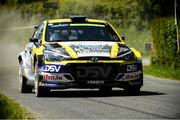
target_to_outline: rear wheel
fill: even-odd
[[[27,83],[27,79],[23,76],[22,71],[23,67],[22,69],[22,62],[20,62],[19,67],[19,89],[21,93],[31,93],[32,91],[32,87],[28,86]]]
[[[132,86],[130,87],[124,88],[124,92],[128,95],[139,95],[140,93],[140,88],[142,87],[136,86]]]

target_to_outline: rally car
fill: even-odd
[[[40,96],[45,95],[52,89],[81,88],[99,88],[100,91],[107,92],[111,91],[113,87],[123,88],[126,93],[138,94],[143,84],[143,78],[142,61],[140,52],[133,48],[129,48],[124,42],[125,37],[120,37],[119,35],[109,22],[102,20],[88,19],[83,16],[71,16],[66,19],[44,20],[39,26],[35,27],[35,31],[32,37],[26,47],[24,51],[21,52],[18,57],[19,63],[19,84],[21,93],[26,93],[30,92],[34,89],[36,96]]]

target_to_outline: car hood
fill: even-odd
[[[112,55],[113,54],[118,52],[118,43],[116,42],[101,42],[93,41],[87,42],[89,41],[83,42],[79,42],[75,41],[77,42],[62,42],[47,44],[49,45],[53,48],[61,48],[61,47],[65,49],[68,54],[73,58],[73,55],[71,54],[77,54],[78,57],[90,57],[94,56],[103,57],[111,57]]]

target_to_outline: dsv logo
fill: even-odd
[[[61,67],[62,66],[52,65],[47,65],[43,66],[41,70],[45,72],[59,72]]]
[[[103,78],[107,78],[109,75],[111,70],[111,66],[109,66],[104,69],[102,67],[98,66],[92,66],[88,67],[84,66],[78,66],[77,69],[77,77],[80,78],[89,78],[93,79],[101,77]]]
[[[131,64],[133,65],[127,65],[127,72],[132,72],[137,71],[137,65]]]

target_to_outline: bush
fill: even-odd
[[[179,61],[180,57],[177,52],[176,32],[176,27],[173,18],[158,18],[154,20],[153,20],[151,24],[151,28],[153,43],[153,49],[154,47],[152,54],[152,64],[158,64],[168,66],[170,66],[174,68],[180,65],[178,61]]]
[[[21,107],[18,103],[8,98],[0,93],[0,119],[24,119],[26,118],[26,114],[25,109]]]

